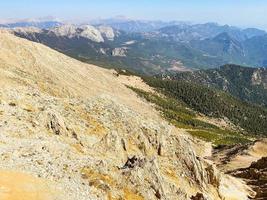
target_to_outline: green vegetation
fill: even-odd
[[[236,132],[233,133],[232,131],[219,129],[215,129],[211,130],[189,130],[188,132],[192,135],[202,139],[206,141],[211,142],[216,145],[228,145],[239,144],[243,144],[251,142],[251,141],[248,136],[245,135],[240,133]]]
[[[199,85],[182,81],[176,81],[156,79],[156,78],[145,77],[144,80],[147,84],[153,87],[158,89],[162,92],[168,97],[176,99],[176,100],[184,103],[190,108],[207,116],[218,118],[226,117],[235,125],[240,127],[250,134],[255,135],[267,135],[267,110],[264,108],[240,101],[240,100],[224,92],[209,88]]]
[[[130,88],[134,91],[141,97],[145,98],[148,101],[156,105],[158,109],[162,112],[163,116],[178,127],[183,128],[217,128],[216,126],[207,123],[196,119],[196,114],[193,110],[187,109],[185,104],[176,100],[172,98],[164,98],[159,96],[155,94],[149,93],[139,89],[131,87],[128,88]]]
[[[141,97],[154,104],[156,107],[168,121],[174,125],[179,128],[187,129],[189,133],[195,136],[204,140],[212,142],[216,145],[228,145],[240,143],[245,143],[250,141],[246,135],[228,130],[223,130],[216,126],[202,121],[196,118],[197,117],[197,113],[187,108],[186,104],[174,98],[167,96],[160,96],[156,94],[149,93],[139,89],[131,87],[128,87],[137,93]]]
[[[264,84],[267,85],[267,79],[263,77],[267,77],[267,70],[263,68],[260,69],[256,68],[247,67],[236,65],[224,65],[219,68],[189,72],[178,73],[173,75],[170,75],[172,80],[181,80],[214,88],[228,92],[234,96],[244,101],[250,102],[256,104],[267,107],[267,90],[264,86]],[[252,77],[257,78],[261,84],[253,84]],[[257,72],[258,76],[252,76]]]

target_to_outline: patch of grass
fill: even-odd
[[[244,144],[252,141],[245,135],[239,133],[226,130],[218,129],[219,130],[214,129],[212,130],[189,130],[188,132],[192,135],[197,137],[208,142],[212,142],[215,145],[225,145]]]
[[[219,139],[219,135],[215,133],[209,131],[203,130],[194,130],[190,131],[187,131],[192,135],[202,139],[206,141],[209,141]]]

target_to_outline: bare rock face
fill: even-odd
[[[30,32],[31,33],[37,33],[41,32],[41,29],[34,27],[26,27],[22,28],[14,28],[13,31],[18,32],[22,34],[26,34]]]
[[[77,28],[81,30],[80,35],[82,37],[84,37],[96,42],[104,42],[104,40],[102,36],[100,31],[96,28],[92,26],[88,25],[87,25]]]
[[[97,43],[104,42],[106,38],[106,40],[114,40],[115,37],[117,33],[114,32],[112,28],[108,27],[96,27],[89,25],[78,26],[70,24],[67,24],[63,25],[46,30],[47,29],[27,28],[22,28],[10,29],[9,31],[13,34],[35,39],[35,41],[38,41],[38,39],[32,37],[35,37],[35,33],[39,33],[46,32],[44,33],[55,35],[59,37],[66,37],[71,38],[78,37],[82,37]]]
[[[48,116],[48,120],[47,125],[48,129],[50,129],[54,134],[59,135],[66,133],[66,128],[63,120],[57,116],[57,115],[53,113],[49,113]]]
[[[109,40],[113,41],[116,36],[116,32],[114,31],[112,27],[106,26],[99,26],[98,28],[101,33],[103,36],[104,37]]]
[[[106,55],[107,53],[107,49],[101,48],[99,49],[99,53],[102,53],[100,54]]]
[[[197,155],[191,137],[184,132],[177,129],[161,118],[160,114],[149,104],[138,97],[120,81],[113,71],[86,64],[67,57],[42,45],[18,38],[5,32],[0,32],[0,161],[0,168],[15,171],[19,174],[27,174],[45,183],[49,180],[49,185],[56,190],[43,195],[43,188],[36,187],[34,194],[42,194],[42,199],[55,200],[61,199],[68,200],[109,199],[142,200],[147,199],[156,200],[160,199],[167,200],[175,199],[188,200],[192,197],[216,200],[247,199],[246,188],[238,187],[238,180],[221,174],[216,168]],[[10,185],[5,185],[6,190],[0,190],[0,196],[6,195],[9,200],[14,193]],[[10,182],[15,178],[4,170],[4,178]],[[32,177],[22,181],[26,188],[31,186]],[[18,197],[21,190],[14,190]],[[52,194],[61,194],[61,198]]]
[[[201,193],[197,193],[196,195],[191,197],[191,200],[207,200],[207,198]]]
[[[51,32],[57,35],[57,36],[61,36],[74,37],[76,33],[76,28],[75,26],[70,24],[65,24],[67,25],[61,25],[63,26],[56,27],[50,30],[50,32]]]
[[[224,146],[217,148],[213,150],[213,159],[214,161],[221,170],[226,172],[229,171],[233,171],[237,169],[250,167],[251,163],[256,161],[263,157],[267,157],[267,139],[265,138],[266,139],[257,140],[249,144],[244,145]]]
[[[265,89],[266,88],[267,90],[267,69],[257,69],[253,74],[251,80],[253,85],[263,85]]]
[[[116,48],[112,50],[112,56],[116,56],[115,57],[117,56],[118,57],[125,57],[127,52],[127,49],[129,48],[123,47],[119,48]]]
[[[254,199],[266,199],[266,193],[264,192],[266,189],[266,181],[264,180],[266,176],[266,169],[267,165],[266,161],[267,151],[267,139],[262,139],[254,142],[250,144],[244,145],[237,145],[230,147],[224,147],[214,150],[214,155],[215,163],[217,163],[217,166],[227,173],[228,173],[244,180],[254,191],[250,191],[250,196]]]
[[[252,163],[249,168],[239,169],[232,172],[231,173],[231,174],[237,177],[245,179],[248,184],[251,185],[251,186],[256,193],[255,197],[252,199],[267,199],[267,157],[263,157],[257,161]]]

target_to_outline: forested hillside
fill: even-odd
[[[196,84],[190,83],[183,81],[164,80],[153,78],[144,78],[145,82],[151,86],[157,88],[166,95],[184,103],[194,110],[195,110],[208,116],[219,118],[227,117],[233,124],[242,128],[246,132],[250,134],[263,135],[267,135],[266,131],[267,129],[267,110],[264,108],[244,102],[226,93],[221,91]]]
[[[244,101],[249,102],[263,106],[267,106],[267,68],[255,68],[245,67],[237,65],[224,65],[219,68],[215,69],[201,70],[190,72],[179,73],[173,74],[169,74],[168,77],[173,80],[183,80],[187,82],[204,85],[213,88],[219,89],[229,93],[238,98]]]

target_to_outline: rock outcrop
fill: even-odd
[[[38,41],[38,39],[34,38],[36,33],[40,34],[44,33],[48,35],[55,35],[59,37],[76,38],[74,37],[78,38],[81,37],[97,43],[103,42],[107,40],[108,41],[112,41],[119,35],[119,31],[115,31],[112,27],[106,26],[98,26],[86,25],[78,26],[70,24],[63,24],[65,25],[58,26],[48,29],[40,29],[32,27],[8,29],[10,32],[25,38],[30,38],[35,41]]]
[[[221,170],[236,177],[243,179],[255,192],[251,191],[251,196],[254,199],[267,199],[266,192],[266,187],[267,179],[266,181],[267,160],[266,156],[267,156],[267,139],[262,139],[254,142],[250,144],[244,145],[237,145],[230,147],[222,147],[215,150],[213,155],[214,161]]]
[[[267,157],[267,139],[262,139],[256,141],[249,144],[243,145],[226,146],[214,149],[213,154],[213,159],[214,161],[220,169],[226,172],[231,171],[242,168],[246,168],[250,166],[251,163],[256,161],[263,157]]]
[[[253,74],[251,80],[253,85],[263,85],[264,88],[267,89],[267,70],[266,68],[264,69],[256,69]]]
[[[76,33],[76,27],[73,25],[67,24],[65,25],[60,26],[50,29],[52,30],[49,30],[50,33],[54,33],[55,35],[59,36],[74,37]]]
[[[91,40],[99,43],[100,42],[104,42],[104,38],[102,37],[101,33],[98,29],[93,26],[89,25],[83,25],[85,26],[78,27],[78,29],[80,32],[80,36]]]
[[[129,48],[125,47],[118,47],[120,48],[116,48],[112,50],[112,56],[119,57],[125,57],[127,52],[127,49]]]
[[[103,36],[104,37],[108,40],[109,40],[113,41],[116,36],[117,35],[112,27],[106,26],[99,26],[98,28],[101,33]]]
[[[231,172],[231,174],[237,177],[245,179],[249,186],[250,185],[256,193],[255,197],[252,199],[262,200],[267,199],[267,157],[263,157],[257,161],[252,163],[248,168],[240,169]]]

